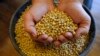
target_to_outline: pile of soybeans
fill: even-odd
[[[56,48],[53,44],[45,46],[43,46],[43,45],[32,40],[30,34],[25,31],[24,24],[24,19],[22,18],[25,11],[26,11],[30,8],[28,7],[22,14],[18,20],[15,27],[15,31],[16,37],[15,36],[18,46],[21,50],[26,56],[79,56],[79,52],[80,54],[85,48],[87,44],[89,36],[87,35],[83,35],[79,37],[81,38],[77,39],[76,40],[75,42],[71,41],[70,40],[64,43],[58,48]],[[48,35],[49,36],[54,37],[55,40],[61,33],[63,33],[69,31],[73,33],[74,35],[75,33],[75,31],[78,27],[78,25],[74,23],[70,16],[69,16],[65,13],[64,12],[59,10],[60,9],[55,8],[54,10],[50,11],[43,16],[42,18],[35,26],[38,33],[38,35],[40,35],[44,33]]]

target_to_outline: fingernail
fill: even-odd
[[[55,41],[54,44],[56,47],[60,47],[60,42],[59,41]]]
[[[41,36],[42,40],[46,40],[48,37],[48,35],[44,34]]]
[[[73,38],[73,34],[71,32],[66,32],[64,35],[67,39],[71,40]]]
[[[51,43],[53,42],[53,38],[52,37],[48,37],[47,40],[50,44]]]
[[[37,35],[33,34],[32,35],[33,37],[37,37]]]
[[[59,40],[62,44],[63,43],[67,41],[66,37],[65,37],[62,35],[59,36]]]
[[[76,39],[80,38],[81,34],[82,33],[77,33],[75,36]]]
[[[36,32],[32,31],[29,33],[32,34],[34,36],[36,36]]]

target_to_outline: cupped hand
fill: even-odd
[[[53,2],[48,0],[42,0],[44,1],[38,0],[34,0],[32,5],[30,9],[27,11],[25,13],[23,17],[24,21],[24,26],[26,31],[32,35],[32,39],[36,40],[36,41],[44,43],[45,44],[50,43],[54,40],[52,38],[45,34],[41,35],[37,37],[37,32],[35,26],[36,23],[41,19],[44,14],[46,14],[46,13],[54,8],[53,6]]]
[[[78,30],[77,28],[76,33],[74,36],[71,32],[67,32],[63,34],[60,36],[59,36],[58,40],[54,42],[56,46],[60,46],[60,45],[68,40],[72,40],[76,38],[76,39],[80,37],[80,36],[88,33],[89,31],[90,26],[91,22],[91,18],[90,17],[83,8],[81,3],[79,2],[75,2],[77,1],[66,3],[67,0],[63,0],[63,2],[60,2],[60,4],[58,6],[59,9],[63,11],[68,15],[71,16],[72,20],[73,18],[74,23],[78,24]]]

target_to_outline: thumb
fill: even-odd
[[[78,38],[82,35],[88,34],[90,26],[90,25],[89,21],[88,23],[82,23],[80,24],[78,29],[76,31],[75,37]]]
[[[88,30],[85,28],[81,28],[83,27],[79,28],[78,28],[76,32],[75,37],[78,38],[82,35],[84,35],[88,33]]]
[[[35,24],[33,18],[30,14],[31,13],[27,13],[23,16],[24,22],[24,24],[25,30],[29,33],[34,37],[36,36],[36,31]]]

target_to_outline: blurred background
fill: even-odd
[[[19,55],[15,49],[14,48],[11,42],[10,42],[8,30],[9,26],[9,24],[11,17],[18,7],[26,1],[24,0],[0,0],[0,56],[19,56]],[[100,30],[100,21],[99,23],[100,19],[99,20],[100,16],[99,17],[100,12],[99,10],[100,10],[99,4],[100,6],[100,1],[98,0],[93,0],[93,3],[92,0],[87,1],[87,0],[84,2],[91,10],[91,12],[95,20],[96,24],[96,30],[97,28],[96,34],[96,38],[92,48],[87,56],[100,56],[100,40],[99,42],[100,38],[100,34],[99,36],[100,32],[99,28]],[[92,3],[92,8],[91,6]]]

